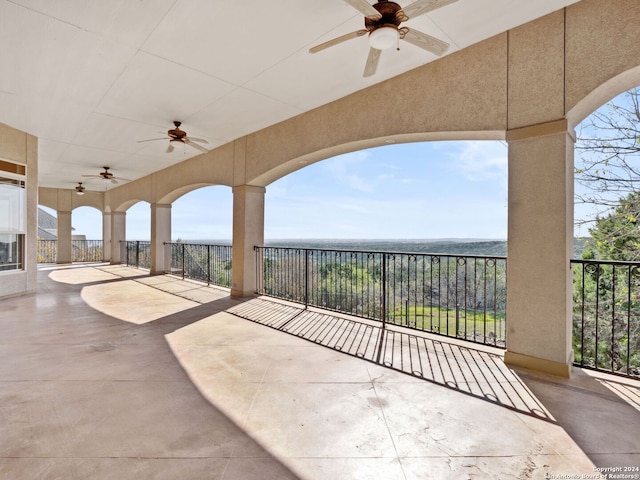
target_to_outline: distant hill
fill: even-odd
[[[367,239],[359,240],[324,239],[290,239],[288,240],[273,240],[265,242],[267,246],[277,246],[295,248],[310,248],[348,250],[423,253],[433,253],[455,255],[507,256],[507,241],[503,240],[467,239],[435,239],[413,240],[371,240]],[[575,238],[574,243],[574,253],[573,258],[580,258],[588,238]]]
[[[507,256],[507,240],[483,239],[450,238],[446,239],[345,239],[289,239],[269,240],[265,242],[266,246],[278,247],[328,249],[359,251],[374,251],[461,255],[496,256]],[[574,253],[573,258],[579,259],[589,238],[583,238],[574,239]],[[184,243],[210,244],[231,245],[230,240],[188,240]]]
[[[292,239],[288,240],[273,240],[265,242],[267,246],[277,246],[295,248],[310,248],[367,251],[405,252],[412,253],[431,253],[461,255],[502,256],[506,256],[506,241],[496,240],[455,239],[411,240],[371,240],[367,239],[359,240],[319,239]]]

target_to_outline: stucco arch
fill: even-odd
[[[38,202],[39,204],[57,211],[71,211],[76,208],[83,206],[92,207],[104,212],[104,192],[87,191],[84,195],[76,195],[75,190],[57,189],[40,187],[38,190]]]
[[[87,207],[94,208],[102,212],[104,209],[104,197],[102,193],[94,192],[89,193],[85,192],[83,196],[75,195],[72,211],[80,207]]]
[[[504,140],[504,132],[432,132],[390,135],[381,137],[366,139],[329,147],[290,160],[264,173],[251,181],[251,185],[266,186],[289,174],[314,163],[344,154],[371,148],[408,143],[413,143],[434,141],[477,140]]]
[[[41,195],[38,199],[38,205],[40,205],[51,209],[55,211],[56,210],[57,202],[53,201],[51,200],[53,199],[43,198]]]
[[[576,126],[597,109],[620,94],[633,88],[640,86],[640,65],[624,72],[606,81],[597,87],[579,101],[567,114],[567,118],[571,125]]]
[[[217,185],[209,183],[200,183],[198,184],[193,184],[184,186],[176,189],[166,194],[165,196],[158,199],[157,203],[162,204],[171,204],[181,197],[193,191],[203,188]]]
[[[232,186],[234,184],[235,164],[238,155],[244,155],[243,149],[237,147],[235,142],[231,142],[209,152],[156,172],[152,174],[109,190],[105,197],[105,206],[109,206],[114,211],[124,211],[138,201],[145,201],[152,204],[170,203],[189,191],[203,186],[214,185]]]
[[[112,212],[125,212],[138,203],[143,202],[149,203],[149,202],[143,199],[137,198],[133,199],[130,199],[120,204],[113,208]]]

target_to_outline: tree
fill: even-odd
[[[618,205],[609,215],[596,218],[594,227],[590,229],[591,239],[587,244],[582,256],[586,259],[615,260],[624,261],[640,261],[640,225],[638,221],[640,209],[640,192],[635,192],[627,195],[627,197],[619,200]]]
[[[576,159],[575,180],[582,189],[576,187],[576,203],[595,206],[601,216],[619,207],[619,200],[640,191],[640,88],[634,88],[617,97],[593,113],[581,124],[576,145]],[[640,218],[640,203],[636,202],[625,207],[636,218]],[[581,219],[577,223],[594,221]]]

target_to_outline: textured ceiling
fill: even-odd
[[[168,140],[137,143],[141,140],[164,137],[173,120],[181,120],[189,136],[206,139],[208,150],[432,61],[439,57],[403,41],[400,50],[383,51],[376,75],[366,78],[362,75],[369,48],[366,36],[353,39],[314,54],[308,53],[309,47],[363,28],[363,15],[342,0],[246,0],[235,2],[215,0],[0,0],[0,121],[39,137],[39,183],[45,187],[73,188],[84,174],[96,174],[108,165],[117,176],[136,179],[201,153],[189,146],[166,153]],[[441,39],[451,45],[446,55],[564,7],[578,0],[459,0],[402,24]],[[104,188],[101,182],[87,182],[86,187],[96,190]],[[405,7],[412,1],[399,1]]]

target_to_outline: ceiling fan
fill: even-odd
[[[83,182],[78,182],[78,184],[75,188],[77,195],[83,195],[85,192],[85,188],[82,183]]]
[[[205,148],[198,144],[201,143],[208,144],[207,140],[193,137],[188,137],[186,132],[180,129],[181,123],[180,121],[174,121],[173,123],[175,128],[168,130],[167,133],[169,140],[169,144],[166,151],[168,153],[172,152],[176,147],[188,145],[204,153],[209,151]],[[161,138],[157,138],[139,141],[136,143],[141,143],[151,141],[166,140],[166,136]]]
[[[399,40],[403,40],[439,56],[445,53],[449,46],[446,42],[414,29],[400,25],[401,23],[446,5],[453,3],[458,0],[418,0],[403,8],[397,3],[387,0],[381,0],[373,5],[366,0],[343,0],[363,14],[365,28],[349,33],[312,47],[308,52],[315,53],[353,38],[369,35],[370,48],[363,76],[368,77],[375,74],[382,50],[394,47],[399,50]]]
[[[96,175],[81,175],[85,178],[96,179],[100,179],[114,184],[118,184],[120,182],[117,180],[124,181],[132,181],[121,177],[115,177],[113,173],[108,171],[110,167],[104,166],[104,171]]]

